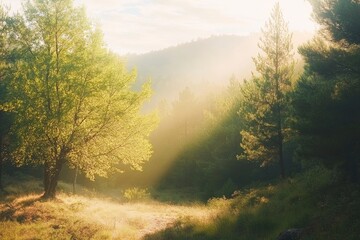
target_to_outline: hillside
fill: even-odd
[[[159,100],[164,99],[172,100],[177,97],[178,92],[188,87],[198,95],[206,94],[210,91],[227,85],[231,76],[241,79],[249,77],[254,69],[252,58],[258,54],[258,45],[260,34],[254,34],[247,36],[225,35],[212,37],[201,39],[160,50],[138,55],[129,55],[125,56],[128,69],[136,69],[138,74],[138,80],[136,87],[143,83],[148,79],[152,79],[152,86],[155,91],[151,105],[157,104]],[[297,47],[311,38],[313,34],[307,33],[294,33],[293,38],[293,44],[296,53]]]

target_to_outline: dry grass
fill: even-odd
[[[141,239],[146,235],[160,231],[170,226],[179,220],[188,218],[198,221],[206,221],[216,215],[216,209],[211,210],[203,205],[182,206],[178,205],[172,205],[151,201],[131,203],[122,203],[113,201],[110,199],[92,198],[81,196],[68,195],[62,192],[55,201],[41,201],[40,195],[32,194],[9,198],[0,202],[0,239],[125,239],[123,240]]]

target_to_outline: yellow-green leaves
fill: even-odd
[[[24,24],[15,29],[17,37],[15,44],[22,53],[16,61],[12,71],[13,79],[10,84],[11,98],[8,102],[9,107],[16,112],[16,124],[13,129],[18,138],[17,150],[13,156],[21,163],[26,159],[34,163],[39,164],[46,162],[46,166],[54,167],[66,163],[77,167],[93,180],[96,175],[105,176],[110,172],[115,171],[122,164],[128,164],[136,169],[141,169],[141,164],[149,159],[152,152],[148,137],[155,125],[154,115],[141,115],[140,109],[144,101],[150,97],[150,87],[147,83],[142,90],[138,92],[131,90],[131,85],[136,79],[136,72],[127,72],[121,59],[105,48],[100,29],[89,22],[86,17],[83,9],[74,7],[71,0],[50,0],[44,1],[35,0],[27,2],[24,6],[24,15],[21,20]]]

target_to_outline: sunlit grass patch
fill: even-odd
[[[146,234],[152,233],[165,228],[180,218],[187,217],[203,219],[208,217],[211,211],[207,211],[204,206],[176,206],[153,201],[139,202],[128,202],[122,203],[96,198],[92,198],[92,199],[79,196],[72,196],[60,195],[59,197],[69,208],[76,209],[73,214],[80,219],[86,219],[91,222],[95,222],[107,228],[109,232],[111,232],[112,237],[122,239],[139,239]]]
[[[23,186],[21,182],[15,182],[13,187],[11,183],[7,187],[15,189],[8,196],[3,198],[0,203],[0,239],[116,239],[135,240],[142,239],[145,235],[160,231],[172,225],[180,219],[209,219],[213,213],[202,204],[180,205],[159,202],[152,199],[148,191],[135,191],[131,190],[131,199],[122,201],[108,197],[104,197],[99,194],[79,188],[85,195],[75,195],[71,193],[71,189],[68,184],[60,183],[60,190],[56,199],[44,201],[41,197],[42,192],[40,187],[35,193],[21,193]],[[34,179],[33,184],[40,186],[40,181]]]
[[[322,230],[325,223],[331,225],[338,232],[337,236],[341,236],[346,229],[345,223],[349,226],[360,226],[356,212],[360,207],[358,200],[360,195],[359,191],[334,188],[331,184],[331,173],[322,169],[315,169],[298,177],[270,185],[254,187],[244,190],[235,192],[232,198],[212,198],[206,204],[198,203],[175,204],[159,202],[149,199],[138,201],[121,201],[98,195],[92,197],[79,195],[68,194],[64,192],[59,193],[56,200],[45,201],[41,199],[41,193],[17,194],[0,201],[0,239],[116,239],[133,240],[185,239],[189,240],[200,239],[212,240],[273,239],[282,231],[289,228],[306,228],[316,232],[318,239],[328,239],[329,234]],[[354,234],[358,232],[357,228],[351,227]]]

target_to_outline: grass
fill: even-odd
[[[320,168],[315,168],[296,177],[275,183],[251,188],[236,192],[231,199],[221,198],[210,199],[206,204],[196,203],[177,204],[161,202],[149,199],[149,193],[140,189],[132,189],[127,191],[128,198],[122,200],[101,196],[85,189],[79,189],[80,195],[72,195],[68,193],[71,188],[67,184],[61,183],[58,198],[52,201],[40,201],[41,184],[35,179],[17,180],[7,185],[6,190],[11,194],[0,198],[0,239],[99,239],[146,240],[258,240],[276,239],[280,232],[290,228],[303,228],[302,240],[355,240],[360,239],[360,194],[359,185],[352,185],[339,182],[331,171]],[[170,197],[168,191],[165,196]]]
[[[113,198],[105,197],[85,189],[78,189],[83,195],[73,195],[69,193],[70,186],[60,182],[60,192],[54,201],[41,201],[41,184],[37,179],[21,176],[21,182],[9,180],[6,189],[9,194],[0,198],[0,239],[115,239],[130,240],[141,239],[174,224],[181,219],[207,219],[216,213],[204,205],[197,204],[187,205],[177,205],[162,203],[149,199],[143,200],[144,192],[140,191],[141,198],[135,197],[134,189],[130,190],[134,199],[127,199],[120,201]]]
[[[320,168],[315,168],[292,179],[275,184],[256,187],[239,192],[232,199],[218,198],[209,200],[207,207],[214,209],[219,209],[219,214],[215,215],[210,221],[191,220],[187,219],[165,229],[145,237],[146,240],[164,240],[168,239],[177,240],[185,239],[190,240],[198,240],[202,239],[211,240],[246,240],[250,239],[269,240],[277,239],[278,235],[286,229],[295,228],[302,229],[302,240],[355,240],[360,239],[360,195],[359,186],[346,184],[339,182],[331,171]]]

